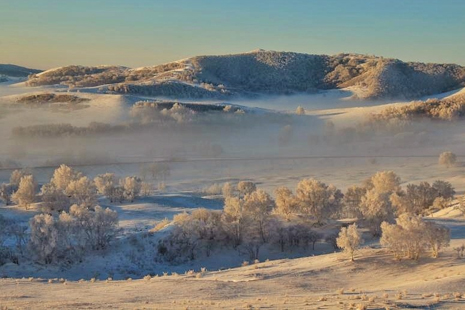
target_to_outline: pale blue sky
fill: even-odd
[[[465,65],[465,0],[457,0],[261,0],[44,0],[0,0],[0,63],[13,63],[42,69],[71,64],[93,65],[98,64],[119,64],[133,67],[158,64],[197,55],[236,53],[261,48],[269,50],[291,51],[320,54],[333,54],[341,52],[352,52],[428,62],[453,62]]]

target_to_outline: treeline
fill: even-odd
[[[44,93],[40,93],[42,94],[37,94],[20,97],[16,102],[27,105],[38,105],[46,103],[73,103],[75,104],[90,101],[90,99],[80,97],[72,95],[64,94]]]
[[[421,216],[448,206],[456,193],[450,183],[443,181],[437,181],[432,184],[425,182],[407,185],[405,189],[400,186],[401,180],[396,174],[390,171],[378,172],[361,185],[355,185],[349,188],[343,193],[333,185],[329,185],[314,179],[304,179],[299,182],[295,191],[285,187],[276,188],[274,199],[267,193],[259,189],[252,182],[240,182],[237,186],[227,183],[220,189],[225,198],[224,209],[220,211],[200,209],[190,214],[185,213],[175,216],[171,226],[167,221],[162,222],[155,230],[171,227],[170,234],[160,242],[158,253],[168,261],[175,262],[211,255],[214,249],[230,247],[249,254],[251,260],[258,259],[261,248],[266,245],[279,247],[282,251],[311,246],[314,248],[316,242],[324,240],[336,249],[352,247],[352,252],[357,248],[353,242],[344,242],[351,236],[361,243],[361,239],[357,234],[347,235],[348,230],[342,230],[340,234],[319,228],[338,219],[351,218],[365,228],[369,229],[374,237],[382,237],[382,243],[388,247],[394,243],[401,248],[401,254],[393,248],[397,258],[400,254],[416,260],[435,241],[434,256],[438,256],[439,248],[448,245],[449,233],[445,227],[431,223],[424,223]],[[423,237],[416,231],[422,231],[429,239],[420,240],[416,254],[404,254],[412,251],[404,249],[411,246],[407,239],[414,235],[413,230],[418,238]],[[403,227],[405,217],[417,223],[417,227]],[[220,187],[216,185],[204,190],[211,194],[218,193]],[[435,240],[432,235],[427,235],[423,225],[432,231],[440,232]],[[397,219],[397,226],[389,226]],[[390,235],[393,230],[397,235]]]
[[[125,83],[112,85],[108,85],[107,91],[125,94],[133,94],[149,96],[158,96],[178,98],[207,99],[212,98],[217,99],[229,97],[232,93],[226,89],[218,88],[209,84],[205,84],[201,87],[175,81],[165,81],[149,84],[129,84]]]
[[[146,128],[156,127],[165,128],[182,127],[181,125],[194,123],[203,125],[207,122],[224,125],[227,119],[225,118],[219,118],[221,114],[209,114],[209,112],[222,112],[226,118],[231,113],[236,115],[245,113],[242,109],[227,105],[212,105],[214,106],[179,103],[161,103],[146,101],[141,101],[134,104],[130,111],[131,120],[121,124],[109,124],[97,122],[92,122],[87,126],[75,126],[66,123],[60,124],[46,124],[14,127],[12,130],[12,136],[25,138],[34,137],[50,137],[77,136],[83,136],[103,134],[114,134],[126,132],[130,132]]]
[[[7,262],[19,263],[20,258],[46,264],[56,263],[69,264],[81,261],[87,255],[95,251],[106,250],[115,239],[119,230],[118,225],[118,215],[116,211],[98,206],[98,195],[104,196],[112,203],[132,202],[139,197],[151,195],[154,191],[154,185],[136,176],[131,176],[120,178],[111,173],[101,174],[92,180],[66,165],[62,165],[54,171],[51,181],[39,187],[32,173],[27,170],[16,170],[11,174],[10,183],[3,183],[0,187],[0,198],[7,206],[13,203],[22,208],[29,209],[33,205],[43,213],[30,218],[28,227],[12,219],[6,219],[0,213],[0,265]],[[170,167],[163,163],[155,163],[144,168],[151,174],[153,180],[158,180],[158,190],[164,190],[164,183],[170,172]],[[14,246],[4,244],[6,240],[14,240]]]

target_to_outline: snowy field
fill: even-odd
[[[382,250],[367,247],[358,252],[355,262],[348,261],[338,253],[291,259],[263,261],[248,266],[216,271],[200,272],[200,267],[191,273],[181,274],[169,272],[165,275],[136,280],[90,281],[74,281],[55,279],[50,281],[45,278],[1,279],[0,304],[19,309],[46,309],[50,308],[71,309],[224,309],[347,309],[354,307],[366,306],[370,309],[409,309],[414,308],[461,309],[465,303],[463,293],[465,266],[462,259],[457,259],[451,249],[445,251],[440,258],[433,260],[424,259],[419,262],[406,261],[396,262]],[[464,242],[465,232],[464,228],[465,220],[462,214],[451,217],[442,213],[438,220],[452,229],[451,247],[460,245]]]

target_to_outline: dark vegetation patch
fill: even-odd
[[[75,104],[90,101],[90,99],[80,97],[72,95],[64,94],[45,93],[43,94],[38,94],[25,96],[20,98],[17,102],[20,103],[30,105],[37,105],[49,103],[73,103]]]

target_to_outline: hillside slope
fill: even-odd
[[[237,95],[311,93],[323,90],[353,87],[364,90],[358,94],[363,99],[389,99],[393,98],[416,99],[428,95],[445,92],[465,86],[465,67],[452,64],[426,64],[372,56],[352,54],[340,54],[331,56],[257,50],[252,52],[232,55],[212,56],[199,56],[162,65],[135,69],[112,66],[91,67],[73,66],[54,69],[31,77],[28,81],[29,86],[63,84],[72,87],[100,87],[98,91],[182,98],[221,98]]]
[[[341,253],[296,259],[264,262],[243,267],[213,272],[193,272],[182,275],[177,274],[138,280],[116,281],[97,281],[61,282],[57,280],[27,279],[0,279],[0,304],[9,307],[25,309],[102,309],[116,308],[121,309],[268,309],[405,309],[411,308],[460,309],[465,302],[463,290],[465,266],[460,259],[453,258],[452,252],[434,261],[424,260],[419,262],[407,261],[398,262],[381,250],[365,249],[360,251],[355,262],[351,262]]]
[[[13,77],[26,77],[31,74],[36,74],[41,72],[41,70],[32,69],[14,65],[10,64],[0,64],[0,75],[8,76]]]

